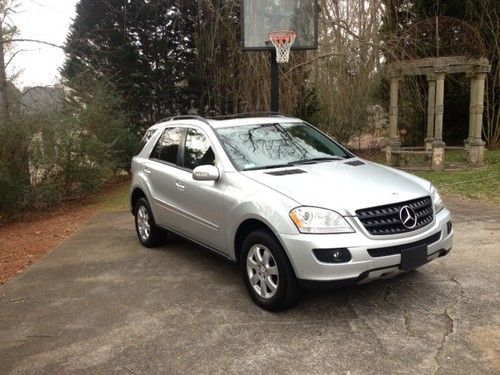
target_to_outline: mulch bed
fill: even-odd
[[[102,210],[98,203],[110,196],[121,186],[126,182],[122,181],[106,187],[102,192],[83,199],[65,203],[53,209],[25,213],[11,222],[0,226],[0,284],[4,283],[18,273],[22,271],[39,258],[83,226],[86,222]]]

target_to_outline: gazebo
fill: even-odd
[[[409,29],[399,51],[404,51],[404,57],[387,65],[390,79],[389,136],[386,147],[386,155],[389,165],[401,166],[402,155],[423,154],[430,160],[430,169],[442,171],[445,167],[445,152],[446,146],[443,139],[444,87],[446,74],[466,73],[470,81],[469,130],[463,148],[467,153],[467,161],[472,165],[481,165],[484,160],[484,151],[485,143],[482,139],[483,109],[485,83],[486,75],[490,69],[489,61],[484,57],[484,45],[477,32],[463,21],[450,17],[436,17],[419,22]],[[402,147],[398,129],[398,110],[399,82],[406,76],[416,75],[426,75],[428,83],[428,96],[426,136],[422,150]]]

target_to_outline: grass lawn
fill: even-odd
[[[414,172],[414,174],[429,180],[442,192],[461,195],[470,198],[486,200],[496,205],[500,205],[500,150],[485,151],[486,165],[484,169],[479,169],[467,171],[445,172],[425,171],[427,172]],[[456,151],[446,151],[446,161],[457,161],[464,160],[464,152]]]

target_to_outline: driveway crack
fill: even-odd
[[[465,291],[462,285],[455,276],[449,280],[457,285],[459,289],[458,297],[455,302],[450,308],[446,308],[442,314],[440,314],[445,320],[445,327],[444,331],[443,336],[434,356],[434,360],[436,364],[436,368],[433,374],[437,374],[441,369],[444,361],[445,351],[445,347],[447,342],[449,338],[455,331],[455,321],[450,312],[456,308],[460,304],[461,304],[465,296]]]
[[[355,306],[349,297],[349,294],[345,294],[347,305],[355,317],[357,319],[362,322],[365,327],[374,335],[377,345],[381,351],[385,354],[387,354],[387,351],[383,343],[376,332],[375,331],[371,326],[358,312]]]
[[[392,293],[392,289],[391,285],[387,285],[385,291],[383,300],[388,304],[401,311],[402,311],[403,315],[405,329],[408,333],[410,336],[415,337],[417,336],[414,331],[411,327],[411,319],[412,319],[410,314],[407,310],[400,306],[395,303],[389,299],[390,294]]]

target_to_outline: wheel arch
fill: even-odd
[[[265,230],[277,240],[281,245],[290,263],[295,272],[295,268],[290,258],[287,250],[282,241],[272,226],[264,220],[260,218],[251,217],[244,220],[239,224],[235,232],[234,239],[234,253],[236,261],[239,264],[241,260],[242,244],[246,237],[252,232],[256,230]]]
[[[130,205],[132,213],[134,213],[136,202],[141,198],[146,198],[144,199],[148,200],[146,193],[139,187],[134,187],[131,193],[130,200]]]

